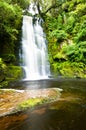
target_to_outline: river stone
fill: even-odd
[[[49,103],[52,101],[58,100],[60,98],[62,89],[56,88],[46,88],[48,89],[44,89],[30,90],[23,90],[7,89],[0,89],[0,117],[3,116],[17,112],[19,110],[18,107],[18,106],[24,102],[26,102],[30,100],[31,99],[43,99],[41,100],[45,99],[44,100],[41,104],[47,103],[46,102],[46,100],[48,104]],[[35,102],[35,105],[37,105],[39,104],[40,106],[40,102],[37,104]]]

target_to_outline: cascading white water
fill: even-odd
[[[43,78],[48,78],[48,77],[50,74],[50,68],[48,58],[48,54],[47,50],[45,34],[44,35],[43,30],[40,24],[37,19],[37,21],[33,26],[33,21],[32,17],[28,16],[23,16],[23,20],[22,33],[22,53],[23,63],[23,67],[25,71],[25,79],[31,80]]]

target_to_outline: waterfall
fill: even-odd
[[[23,16],[22,34],[22,54],[23,66],[25,73],[25,79],[29,80],[33,80],[38,79],[48,78],[48,77],[50,74],[50,67],[48,59],[48,54],[46,42],[46,37],[40,24],[39,20],[36,21],[34,25],[33,22],[33,18],[30,16],[25,16],[27,15]]]

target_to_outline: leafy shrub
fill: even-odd
[[[86,63],[85,57],[86,53],[86,42],[80,42],[77,44],[75,44],[64,47],[64,53],[69,57],[67,58],[71,61],[76,61],[81,62],[79,61]]]
[[[7,68],[7,67],[4,63],[2,59],[0,57],[0,82],[1,82],[5,79],[5,75]],[[0,86],[1,86],[1,85],[0,84]]]
[[[3,60],[7,63],[15,63],[16,59],[15,55],[11,54],[3,54]]]

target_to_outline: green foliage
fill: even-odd
[[[86,53],[86,4],[85,0],[68,0],[60,1],[58,0],[59,5],[56,9],[58,10],[56,15],[53,18],[52,12],[51,15],[46,15],[45,24],[45,29],[47,36],[48,42],[49,42],[48,46],[50,59],[51,66],[55,66],[53,67],[57,69],[57,64],[58,62],[63,63],[65,59],[66,60],[70,62],[81,62],[86,63],[86,57],[85,59]]]
[[[74,16],[69,16],[67,20],[66,26],[66,30],[68,33],[72,32],[73,29],[75,24],[75,20]]]
[[[22,8],[25,9],[29,6],[30,0],[0,0],[3,2],[9,3],[7,4],[17,5]]]
[[[76,43],[77,42],[78,43],[80,41],[86,41],[86,28],[82,29],[81,30],[81,31],[77,33],[77,34],[74,39]]]
[[[21,67],[17,66],[9,65],[11,66],[7,66],[4,64],[5,63],[1,61],[1,58],[0,60],[0,87],[7,87],[9,83],[9,82],[13,81],[17,80],[16,81],[22,78],[23,74],[23,71]]]
[[[57,8],[53,9],[53,13],[51,10],[51,13],[46,15],[45,22],[45,31],[47,35],[48,43],[49,41],[48,47],[50,60],[51,68],[52,68],[56,71],[59,71],[56,73],[60,74],[60,73],[65,76],[78,77],[78,75],[81,77],[86,77],[84,73],[85,69],[84,71],[84,64],[86,64],[86,4],[85,0],[68,0],[60,1],[58,0],[58,4]],[[83,65],[82,69],[78,66],[82,64]],[[57,10],[57,13],[54,11]],[[55,14],[55,15],[52,14],[56,13]]]
[[[8,85],[8,81],[5,81],[4,79],[4,81],[0,83],[0,88],[7,87]]]
[[[13,54],[3,54],[3,59],[5,63],[15,63],[16,59],[15,55]]]
[[[7,81],[3,81],[5,80],[5,76],[7,69],[7,67],[3,61],[1,57],[0,59],[0,87],[6,86],[7,85]]]
[[[20,42],[19,44],[19,40],[21,35],[22,17],[22,9],[26,9],[29,5],[29,0],[0,0],[0,31],[1,29],[0,34],[0,56],[3,57],[4,57],[3,54],[8,55],[14,55],[16,56],[15,52],[16,54],[16,52],[19,53],[16,51],[14,50],[18,50],[17,47],[18,49]],[[5,58],[6,60],[6,57]]]
[[[44,104],[43,103],[48,101],[47,97],[46,99],[44,98],[31,98],[27,100],[18,105],[18,109],[20,110],[24,110],[28,108],[32,108],[38,105]]]
[[[75,44],[64,47],[64,52],[67,56],[70,61],[78,62],[82,62],[86,63],[85,54],[86,56],[86,41],[82,42],[77,43],[79,44]]]
[[[3,55],[15,55],[15,48],[18,46],[15,44],[20,44],[18,43],[17,42],[20,34],[22,19],[22,10],[17,4],[13,5],[9,2],[11,2],[11,0],[6,2],[7,1],[1,0],[0,3],[0,22],[1,20],[0,25],[0,31],[1,29],[0,34],[0,54],[3,58]]]
[[[79,15],[77,16],[81,16],[85,14],[86,14],[86,3],[79,3],[81,4],[77,4],[76,8],[75,13]]]
[[[52,65],[52,66],[54,70],[54,73],[55,71],[57,75],[58,73],[58,76],[61,75],[64,77],[68,77],[72,78],[70,77],[75,78],[86,78],[86,72],[85,74],[86,69],[86,65],[84,63],[80,62],[71,62],[65,61],[67,62],[61,62],[63,63],[59,62],[61,63],[57,62]]]
[[[5,71],[6,67],[6,66],[2,60],[2,58],[0,58],[0,69],[4,69]]]
[[[0,33],[4,35],[5,32],[7,35],[12,37],[13,39],[13,36],[15,40],[16,38],[17,33],[18,35],[18,30],[17,29],[20,24],[20,21],[22,17],[22,15],[20,7],[16,5],[15,6],[11,5],[7,4],[9,3],[4,2],[0,2],[0,19],[1,23],[0,24],[0,28],[3,29],[3,32]]]
[[[17,66],[9,65],[7,69],[6,76],[6,80],[8,81],[12,81],[16,80],[21,79],[22,75],[23,77],[23,72],[21,67],[19,66]]]
[[[55,37],[56,38],[58,42],[60,42],[66,39],[67,39],[67,35],[64,30],[56,30],[52,31],[50,35],[51,37]]]

